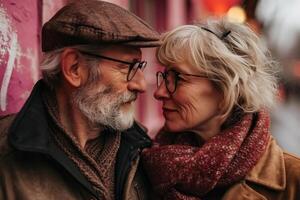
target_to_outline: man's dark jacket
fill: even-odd
[[[63,199],[65,200],[96,199],[100,198],[86,178],[77,167],[57,145],[52,139],[50,127],[54,125],[50,118],[48,111],[42,99],[42,92],[46,87],[45,83],[41,80],[35,86],[30,96],[20,112],[16,115],[5,116],[0,118],[0,200],[52,200]],[[115,171],[115,196],[117,200],[124,199],[148,199],[148,185],[144,174],[139,164],[139,156],[142,149],[151,145],[151,142],[144,129],[136,123],[132,127],[122,133],[121,143],[117,155]]]

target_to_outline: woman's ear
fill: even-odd
[[[77,52],[75,49],[67,48],[62,52],[61,57],[61,69],[63,78],[72,86],[75,87],[79,87],[85,82],[87,75],[87,70],[83,63],[84,62],[80,62],[78,50]]]

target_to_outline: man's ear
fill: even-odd
[[[75,87],[79,87],[85,82],[87,75],[87,70],[86,68],[80,60],[78,51],[74,50],[76,49],[67,48],[62,52],[61,57],[61,68],[62,74],[64,78],[71,86]]]

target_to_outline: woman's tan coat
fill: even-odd
[[[277,145],[274,139],[271,139],[266,151],[262,157],[256,165],[246,177],[245,180],[232,186],[225,194],[221,200],[300,200],[300,159],[290,154],[283,152],[281,148]]]

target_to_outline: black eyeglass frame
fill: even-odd
[[[171,95],[175,93],[177,88],[177,84],[180,77],[180,75],[190,76],[203,78],[207,78],[207,76],[205,75],[200,75],[185,73],[181,73],[175,70],[172,69],[164,72],[160,71],[157,71],[156,75],[157,83],[157,87],[159,88],[161,84],[160,82],[159,84],[159,74],[160,76],[160,73],[163,78],[165,82],[165,85],[168,91]],[[173,72],[175,75],[175,84],[174,91],[171,91],[168,86],[168,82],[167,77],[169,72]]]
[[[133,62],[129,62],[113,58],[101,55],[88,52],[80,50],[79,52],[83,54],[85,54],[91,56],[100,58],[108,60],[125,64],[129,65],[129,67],[126,80],[129,81],[131,81],[135,75],[138,69],[142,70],[143,72],[147,64],[147,61],[139,61],[135,59],[134,58]],[[131,77],[129,76],[133,69],[136,64],[138,64],[137,68],[134,72]]]

